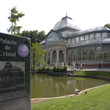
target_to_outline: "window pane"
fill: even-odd
[[[108,34],[106,33],[102,33],[102,37],[104,38],[108,37]]]
[[[76,37],[76,42],[79,42],[79,37]]]
[[[96,33],[95,36],[96,39],[101,38],[101,34],[100,33]]]
[[[72,60],[72,52],[70,50],[68,53],[68,61],[71,62]]]
[[[69,38],[68,41],[69,45],[71,42],[71,40]]]
[[[72,43],[76,42],[75,41],[75,38],[72,38]]]
[[[64,58],[63,51],[59,51],[59,62],[64,62]]]
[[[90,39],[94,39],[94,34],[90,34]]]
[[[89,40],[89,36],[87,35],[85,35],[85,40]]]
[[[80,39],[82,42],[84,40],[84,36],[81,36]]]
[[[94,60],[95,58],[95,53],[93,48],[90,48],[89,51],[89,60]]]
[[[110,48],[109,50],[110,47],[105,47],[104,50],[104,60],[110,60]]]
[[[55,64],[56,60],[56,51],[53,51],[53,61]]]

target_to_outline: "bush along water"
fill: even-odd
[[[55,67],[51,68],[53,69],[43,67],[42,68],[38,68],[37,71],[37,73],[46,74],[56,76],[62,76],[66,75],[67,71],[67,67],[61,67],[63,68]]]

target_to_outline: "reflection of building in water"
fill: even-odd
[[[71,65],[73,64],[79,66],[81,65],[79,64],[83,64],[83,66],[88,68],[88,67],[92,68],[102,67],[100,68],[108,67],[109,69],[110,65],[110,31],[108,28],[104,27],[98,27],[93,29],[89,29],[84,31],[81,31],[77,26],[73,25],[72,20],[70,17],[66,16],[65,17],[60,20],[60,21],[56,23],[55,27],[50,31],[44,41],[41,42],[42,45],[43,43],[43,48],[48,51],[45,57],[45,61],[50,65],[62,65],[62,61],[64,65],[71,64]]]
[[[24,82],[24,73],[21,69],[21,68],[14,66],[9,62],[6,62],[6,63],[3,68],[4,69],[0,70],[0,87],[10,86],[18,84],[23,84]]]

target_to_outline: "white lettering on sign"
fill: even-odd
[[[5,56],[12,57],[16,57],[16,52],[10,53],[12,52],[5,51],[7,52],[0,51],[0,56]]]
[[[15,45],[17,44],[17,42],[13,40],[4,39],[0,38],[0,42],[4,44],[8,44]]]
[[[0,52],[0,56],[9,57],[16,57],[16,52],[11,52],[11,48],[14,44],[14,46],[18,44],[17,43],[15,40],[9,40],[6,38],[4,39],[0,37],[0,45],[5,44],[3,48],[4,48],[5,51],[1,50]]]

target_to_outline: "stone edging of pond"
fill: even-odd
[[[82,90],[83,91],[79,92],[79,95],[75,94],[66,95],[64,96],[56,97],[44,98],[35,98],[31,99],[31,104],[38,103],[51,99],[64,98],[74,96],[79,96],[80,94],[85,92],[86,91],[96,88],[101,87],[106,85],[110,85],[110,84],[105,84],[103,85],[94,87]]]
[[[91,78],[95,78],[107,80],[110,80],[110,77],[98,76],[86,75],[68,75],[66,76],[78,77],[84,77]]]

